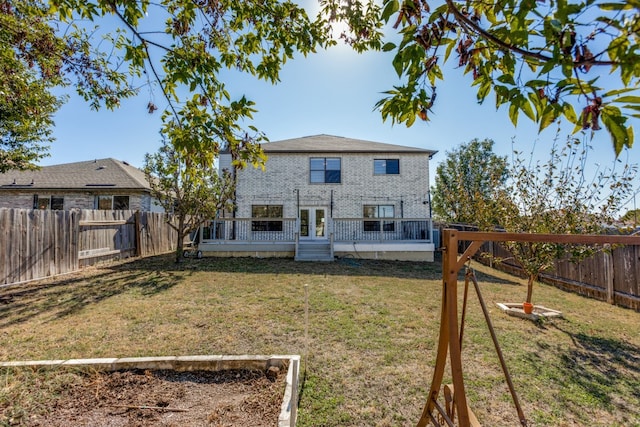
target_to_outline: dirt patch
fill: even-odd
[[[286,374],[271,371],[268,376],[262,371],[237,370],[225,371],[199,371],[189,372],[136,370],[134,371],[98,372],[82,375],[81,381],[67,388],[60,397],[51,402],[46,414],[31,415],[28,419],[14,420],[15,424],[10,425],[62,427],[77,426],[115,427],[174,426],[188,427],[203,426],[277,426],[285,384]]]

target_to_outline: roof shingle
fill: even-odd
[[[9,171],[0,175],[0,189],[20,188],[43,189],[83,189],[101,187],[106,187],[120,189],[148,190],[150,188],[147,182],[143,171],[128,164],[128,163],[111,158],[47,166],[35,171]]]
[[[413,147],[402,146],[343,137],[320,134],[322,135],[309,136],[266,143],[261,146],[266,153],[298,153],[321,152],[350,153],[419,153],[433,155],[436,151]]]

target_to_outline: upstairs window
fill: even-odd
[[[252,220],[252,231],[282,231],[283,227],[283,205],[252,205],[252,218],[276,218],[279,220]]]
[[[374,175],[399,175],[399,159],[374,159]]]
[[[393,218],[395,217],[393,205],[363,205],[363,218]],[[380,221],[364,221],[364,231],[380,231]],[[395,221],[386,221],[381,224],[383,224],[383,231],[395,231]]]
[[[310,183],[341,183],[341,158],[310,158]]]

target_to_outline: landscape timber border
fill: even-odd
[[[140,357],[54,360],[0,362],[0,368],[17,368],[24,367],[37,368],[41,367],[80,368],[89,368],[99,371],[113,371],[138,369],[149,370],[172,370],[180,372],[189,371],[220,371],[236,369],[259,370],[267,371],[270,367],[287,368],[286,386],[284,391],[278,423],[278,427],[296,427],[300,359],[300,355],[273,355],[269,356],[255,355],[230,356],[220,355],[193,355],[186,356]]]

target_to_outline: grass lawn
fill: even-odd
[[[98,268],[52,280],[0,289],[0,361],[19,360],[210,354],[301,354],[303,358],[298,426],[408,426],[417,424],[429,389],[438,337],[441,296],[441,268],[440,264],[347,260],[330,263],[304,263],[278,259],[190,259],[177,266],[169,255]],[[640,313],[560,291],[539,283],[534,290],[534,302],[563,311],[565,318],[538,323],[507,316],[495,307],[496,302],[521,302],[526,295],[525,281],[475,264],[481,288],[527,418],[532,426],[640,426]],[[465,383],[471,408],[485,426],[519,426],[476,296],[472,292],[465,327],[463,349]],[[74,375],[7,369],[0,371],[0,426],[7,426],[12,415],[46,410],[46,405]],[[305,284],[308,292],[308,340],[305,340]]]

